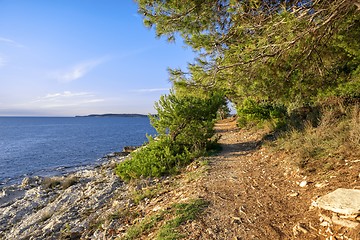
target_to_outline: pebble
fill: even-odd
[[[300,194],[298,192],[294,192],[289,194],[288,195],[288,196],[292,197],[296,197]]]
[[[322,188],[328,185],[328,183],[324,182],[322,183],[316,183],[315,186],[317,188]]]
[[[308,185],[308,182],[304,180],[305,181],[300,182],[299,185],[300,187],[304,187]]]

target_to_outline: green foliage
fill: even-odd
[[[214,132],[213,130],[214,122],[217,116],[217,112],[220,107],[226,103],[223,96],[219,94],[215,94],[209,97],[200,98],[193,96],[179,96],[172,93],[169,95],[163,95],[157,103],[155,103],[155,108],[157,111],[157,115],[151,117],[151,122],[154,127],[161,136],[168,135],[172,141],[179,143],[181,145],[187,146],[192,151],[196,151],[205,149],[209,139],[213,136]]]
[[[267,102],[262,102],[258,103],[255,101],[250,99],[246,99],[242,104],[243,105],[238,106],[237,113],[238,111],[238,126],[243,127],[247,126],[250,124],[255,124],[260,125],[266,122],[270,122],[277,128],[283,127],[286,123],[287,116],[287,112],[285,107],[280,105],[274,105]]]
[[[155,28],[157,37],[164,36],[173,41],[177,36],[182,37],[185,43],[192,48],[197,55],[193,63],[189,64],[187,70],[176,69],[170,70],[170,78],[176,88],[180,88],[180,93],[201,94],[219,91],[225,92],[227,98],[238,105],[247,98],[268,102],[269,104],[280,103],[292,109],[316,102],[321,96],[359,96],[360,37],[360,12],[351,0],[318,1],[305,1],[301,0],[287,1],[260,1],[256,0],[242,1],[232,1],[180,0],[176,1],[162,0],[137,0],[140,12],[144,18],[145,25]]]
[[[161,227],[159,231],[156,239],[163,240],[171,240],[180,239],[184,237],[176,231],[176,228],[180,226],[180,225],[189,221],[195,220],[198,215],[208,206],[208,202],[201,199],[196,199],[188,203],[175,204],[172,208],[175,212],[175,216],[172,220],[167,221],[165,225]]]
[[[146,216],[143,220],[132,226],[127,230],[125,236],[121,239],[128,240],[137,239],[141,236],[155,229],[164,220],[164,224],[160,227],[155,239],[162,240],[169,240],[182,239],[184,236],[180,234],[177,229],[180,225],[185,223],[189,221],[195,220],[202,211],[208,206],[208,202],[201,199],[194,199],[186,203],[176,204],[171,206],[166,210],[161,211],[157,214]]]
[[[230,116],[230,112],[231,112],[227,104],[228,103],[224,104],[221,106],[220,107],[217,113],[217,119],[224,119],[229,117]]]
[[[172,93],[171,94],[162,96],[159,101],[154,105],[157,112],[157,116],[150,116],[152,124],[159,134],[155,140],[150,136],[148,145],[131,154],[131,158],[117,165],[116,172],[122,179],[127,180],[143,177],[159,177],[165,175],[176,173],[182,167],[190,163],[194,158],[203,154],[218,139],[212,139],[214,132],[213,128],[218,108],[224,103],[224,98],[220,95],[216,95],[206,98],[199,98],[192,96],[185,96],[179,97]]]
[[[157,177],[178,172],[179,168],[188,164],[198,154],[189,152],[187,148],[173,141],[168,137],[164,136],[155,140],[150,137],[149,140],[149,144],[131,154],[131,158],[117,165],[116,170],[115,169],[117,175],[124,180],[129,181],[127,180],[143,177]]]
[[[134,225],[127,230],[126,235],[121,239],[128,240],[139,239],[137,238],[146,232],[149,231],[156,226],[156,224],[162,220],[163,220],[163,216],[164,214],[162,211],[162,213],[147,217],[142,221],[139,223],[135,225]]]

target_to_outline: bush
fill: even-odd
[[[245,99],[241,105],[237,107],[238,119],[238,127],[245,127],[251,125],[262,125],[266,122],[270,122],[275,129],[283,127],[286,125],[287,115],[287,111],[285,107],[281,105],[277,105],[266,102],[261,102],[259,103],[255,101],[250,99]]]
[[[160,135],[168,135],[172,141],[175,141],[181,144],[187,145],[191,151],[204,149],[208,141],[214,134],[214,121],[217,117],[217,113],[221,106],[227,103],[221,94],[214,94],[208,97],[201,98],[192,96],[182,96],[180,97],[172,93],[169,95],[161,96],[159,102],[155,103],[155,108],[157,111],[157,116],[151,116],[151,123]]]
[[[131,154],[131,157],[127,160],[117,165],[116,172],[122,179],[127,181],[134,178],[147,177],[157,177],[178,172],[179,168],[188,164],[197,154],[189,152],[188,148],[173,141],[168,137],[163,137],[157,140],[153,140],[150,136],[148,145]]]
[[[190,96],[185,96],[179,97],[172,93],[169,95],[162,96],[159,101],[155,105],[157,112],[157,116],[150,116],[152,124],[159,134],[156,140],[150,137],[148,145],[132,153],[130,159],[119,164],[116,168],[117,175],[126,180],[143,177],[159,177],[164,175],[176,173],[182,167],[187,165],[195,158],[205,153],[218,139],[212,139],[214,132],[214,121],[217,116],[217,111],[221,105],[225,103],[223,96],[219,95],[212,95],[211,97],[201,98]]]

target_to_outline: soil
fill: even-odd
[[[319,169],[315,171],[305,172],[289,160],[289,154],[272,146],[273,137],[265,130],[252,130],[240,129],[236,127],[236,119],[231,118],[216,123],[216,133],[221,135],[219,142],[223,150],[214,155],[198,159],[188,166],[181,174],[163,179],[146,180],[142,183],[136,182],[129,186],[130,196],[146,194],[139,202],[130,205],[125,218],[120,217],[110,230],[113,234],[106,233],[106,237],[124,237],[129,227],[142,222],[146,217],[153,216],[164,210],[171,209],[174,203],[188,202],[192,199],[203,199],[209,206],[194,220],[181,225],[177,231],[188,239],[218,240],[258,239],[360,239],[360,227],[356,229],[350,229],[324,222],[324,218],[332,216],[330,212],[325,212],[313,206],[313,202],[319,197],[339,188],[360,188],[360,159],[345,159],[343,163],[330,170]],[[173,216],[166,216],[150,230],[145,230],[135,239],[157,239],[159,229]]]
[[[241,130],[237,128],[235,119],[230,119],[219,122],[216,126],[217,132],[222,135],[219,142],[223,150],[218,154],[209,158],[210,168],[205,176],[199,181],[194,186],[199,196],[209,201],[210,205],[202,216],[191,224],[184,226],[182,230],[189,234],[188,239],[328,239],[332,236],[338,236],[334,239],[345,239],[346,236],[360,239],[359,229],[352,230],[341,227],[325,228],[320,225],[319,216],[320,210],[312,206],[312,202],[318,197],[341,187],[348,188],[360,188],[359,172],[360,168],[360,161],[345,161],[344,165],[326,173],[306,175],[289,162],[284,160],[287,153],[275,152],[268,147],[263,137],[267,135],[267,131],[257,131]],[[302,181],[306,186],[300,187]]]

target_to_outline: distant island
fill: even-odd
[[[77,117],[148,117],[148,115],[140,114],[89,114],[91,115],[79,116],[74,116]]]

